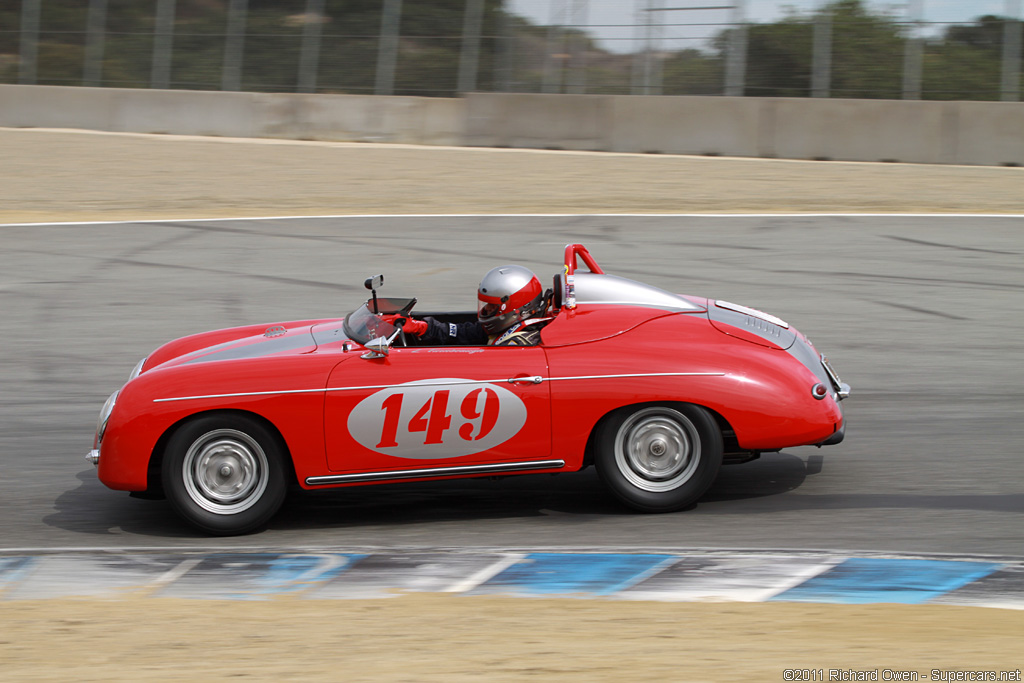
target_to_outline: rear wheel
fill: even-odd
[[[170,439],[163,463],[163,480],[168,498],[177,512],[188,522],[206,532],[218,535],[231,535],[248,533],[264,525],[277,512],[284,500],[287,487],[282,449],[277,440],[266,428],[254,419],[244,416],[211,415],[199,418],[183,425]]]
[[[683,508],[696,502],[717,476],[723,457],[722,435],[715,420],[707,410],[691,404],[639,406],[620,410],[598,428],[595,463],[601,478],[613,495],[632,508],[645,512],[668,512]]]

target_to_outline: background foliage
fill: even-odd
[[[662,51],[650,55],[609,52],[579,28],[539,26],[506,11],[502,0],[486,0],[476,89],[485,91],[627,93],[634,91],[639,60],[654,60],[660,73],[661,94],[714,95],[723,92],[730,28],[720,32],[705,48]],[[374,91],[383,1],[379,0],[326,0],[324,17],[305,17],[306,0],[249,0],[241,89],[256,91],[296,91],[304,22],[320,20],[322,33],[317,82],[318,92],[370,93]],[[826,8],[832,15],[833,37],[831,89],[832,97],[901,98],[907,26],[889,14],[871,12],[860,0],[837,0]],[[437,96],[456,95],[465,0],[403,0],[394,94]],[[950,26],[924,43],[922,98],[999,100],[1005,20],[985,15],[968,24]],[[780,21],[748,25],[745,95],[799,97],[810,95],[815,15],[792,12]],[[227,0],[176,0],[171,88],[220,89],[227,21]],[[152,62],[155,0],[108,0],[102,85],[110,87],[149,87]],[[36,83],[54,85],[82,84],[88,3],[84,0],[42,0]],[[21,0],[0,2],[0,82],[19,82]]]

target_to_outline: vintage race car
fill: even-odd
[[[366,281],[374,295],[344,319],[307,320],[218,330],[171,341],[137,364],[128,381],[103,405],[90,459],[104,485],[143,497],[167,497],[183,519],[211,534],[244,534],[265,525],[282,505],[290,485],[307,489],[454,478],[577,471],[594,464],[610,492],[627,505],[644,512],[669,512],[694,504],[713,482],[723,462],[741,462],[791,446],[838,444],[846,431],[840,402],[851,392],[803,334],[774,316],[728,302],[675,294],[603,272],[582,244],[566,246],[564,264],[549,291],[540,343],[534,346],[424,346],[401,331],[399,314],[408,314],[417,300],[377,297],[382,276]],[[430,313],[437,320],[454,324],[475,319],[475,313]]]

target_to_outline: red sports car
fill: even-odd
[[[846,430],[840,401],[851,392],[803,334],[774,316],[727,302],[675,294],[603,272],[583,245],[567,245],[564,263],[544,301],[540,342],[530,346],[464,345],[429,346],[400,328],[417,300],[377,297],[382,276],[366,281],[374,295],[344,319],[307,320],[218,330],[171,341],[138,364],[125,385],[106,400],[89,457],[105,486],[145,497],[166,496],[184,519],[211,534],[241,534],[261,527],[278,511],[292,482],[308,489],[466,477],[577,471],[594,464],[611,493],[627,505],[644,512],[669,512],[694,504],[712,483],[723,461],[740,462],[791,446],[839,444]],[[474,312],[430,313],[436,320],[453,325],[476,320]]]

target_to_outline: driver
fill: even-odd
[[[478,302],[477,321],[458,323],[445,323],[430,317],[418,320],[399,314],[384,315],[382,319],[393,324],[400,318],[405,318],[404,332],[418,337],[423,345],[491,345],[532,346],[539,342],[541,329],[551,318],[535,317],[545,312],[548,300],[536,275],[527,268],[516,265],[505,265],[490,270],[483,278],[478,289]]]

